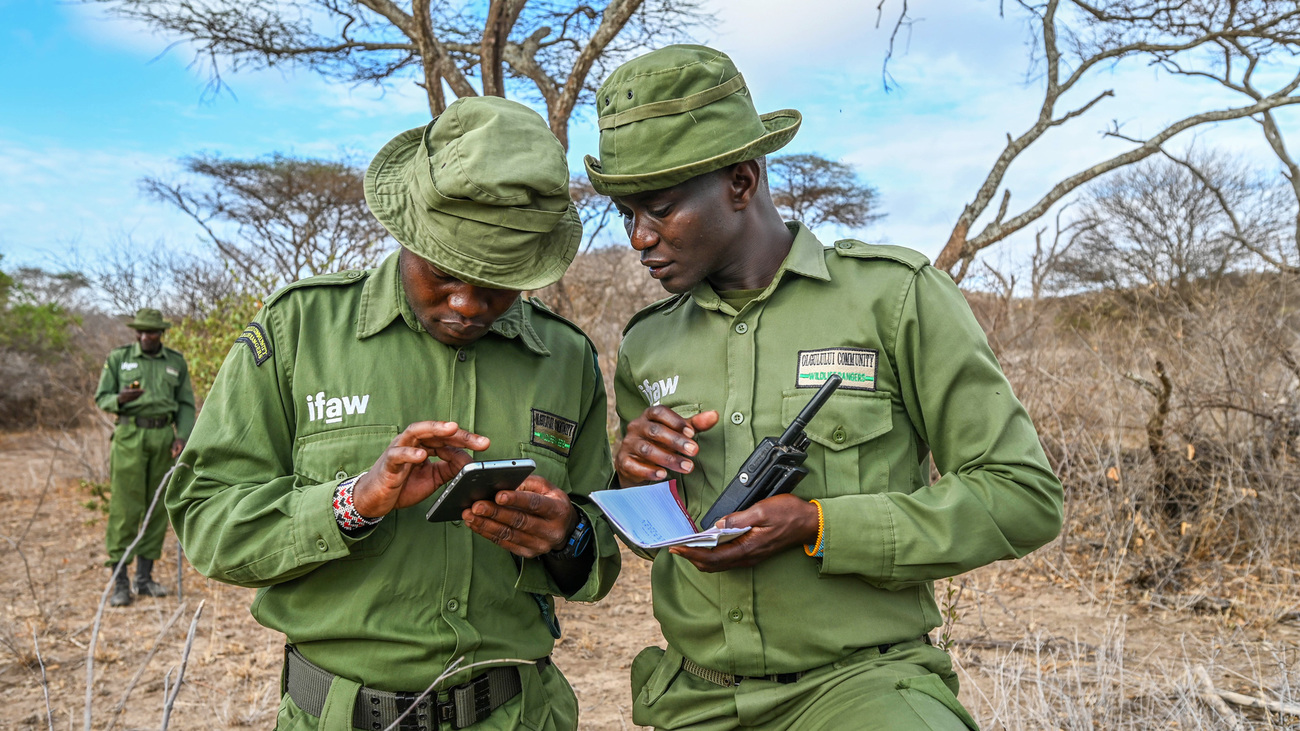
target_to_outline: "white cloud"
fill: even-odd
[[[138,194],[137,181],[145,175],[168,175],[176,173],[174,162],[169,157],[126,149],[85,150],[68,147],[51,140],[22,139],[0,133],[0,178],[8,182],[7,196],[0,200],[0,253],[5,253],[6,265],[23,264],[54,266],[66,261],[71,248],[93,255],[130,234],[143,243],[163,239],[183,248],[194,246],[194,224],[163,205],[146,200]]]

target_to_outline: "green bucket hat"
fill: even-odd
[[[142,308],[137,311],[134,320],[127,323],[127,327],[140,331],[160,331],[169,329],[171,324],[165,320],[159,310],[151,308]]]
[[[620,196],[670,187],[700,175],[774,152],[792,140],[802,120],[800,113],[791,109],[758,115],[742,76],[725,53],[699,45],[670,45],[627,62],[613,72],[597,93],[600,159],[585,156],[585,167],[595,190],[603,195]]]
[[[521,104],[496,97],[471,97],[458,99],[428,125],[404,132],[385,145],[371,163],[364,179],[365,196],[371,211],[401,245],[461,280],[485,287],[518,290],[540,289],[560,279],[575,255],[581,239],[581,222],[569,193],[569,172],[563,148],[539,115]]]

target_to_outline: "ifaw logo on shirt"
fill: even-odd
[[[134,362],[123,362],[121,365],[121,371],[128,371],[133,370],[138,368],[138,363]]]
[[[652,383],[647,378],[638,388],[645,397],[650,405],[658,405],[663,397],[674,394],[678,385],[679,375],[674,375],[669,378],[660,380]]]
[[[370,395],[334,397],[327,398],[326,392],[321,391],[314,395],[309,394],[306,399],[309,421],[323,419],[325,424],[332,424],[341,422],[344,416],[364,414],[367,408]]]

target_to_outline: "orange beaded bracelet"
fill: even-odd
[[[818,514],[818,527],[817,538],[815,544],[804,544],[805,551],[808,556],[820,558],[824,553],[824,518],[822,506],[818,500],[814,499],[809,501],[816,506]]]

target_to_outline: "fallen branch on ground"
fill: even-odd
[[[157,635],[153,645],[129,682],[118,703],[113,710],[111,719],[105,731],[112,731],[125,707],[130,695],[142,676],[148,665],[156,654],[160,647],[163,639],[187,607],[183,602],[176,610]]]
[[[1221,702],[1226,701],[1235,705],[1287,715],[1300,716],[1300,704],[1269,700],[1214,688],[1204,667],[1199,665],[1194,668],[1195,673],[1200,680],[1207,694],[1211,694]]]
[[[91,731],[94,669],[94,654],[105,608],[119,574],[127,569],[127,560],[143,537],[153,513],[171,476],[179,463],[172,466],[164,475],[142,520],[140,528],[135,538],[124,551],[123,558],[115,567],[101,596],[93,624],[91,637],[87,647],[85,704],[84,711],[84,731]]]
[[[192,647],[198,623],[206,602],[206,598],[200,602],[189,628],[174,686],[166,699],[161,724],[161,731],[166,731],[172,709],[183,683],[184,674]]]
[[[1227,705],[1214,688],[1207,671],[1202,665],[1196,665],[1191,670],[1194,677],[1198,681],[1202,689],[1199,697],[1215,710],[1232,731],[1244,731],[1244,726],[1240,720]]]
[[[54,723],[50,701],[49,692],[49,688],[45,665],[41,654],[36,630],[33,625],[32,631],[34,650],[37,660],[40,666],[42,687],[47,714],[48,725],[49,731],[54,731]]]

